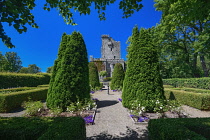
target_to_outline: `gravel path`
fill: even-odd
[[[92,97],[97,98],[99,99],[97,112],[96,115],[95,120],[95,124],[93,125],[87,125],[86,130],[87,140],[108,140],[112,139],[113,140],[117,139],[124,140],[146,140],[148,139],[147,132],[147,125],[135,125],[132,121],[128,114],[127,110],[123,107],[121,102],[118,101],[118,98],[121,98],[121,93],[119,92],[114,92],[110,91],[110,95],[107,94],[107,90],[102,90],[104,91],[94,93]]]

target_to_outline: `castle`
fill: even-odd
[[[102,62],[103,67],[102,69],[103,71],[107,71],[107,77],[112,77],[112,73],[114,69],[115,64],[120,62],[125,70],[125,63],[124,59],[121,59],[121,55],[120,50],[121,52],[120,46],[120,42],[118,41],[116,41],[112,38],[108,36],[110,35],[102,35],[101,37],[102,41],[101,52],[101,58],[93,58],[93,56],[90,56],[90,62]]]

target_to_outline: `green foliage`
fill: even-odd
[[[6,62],[4,66],[4,70],[2,71],[9,72],[18,72],[21,68],[22,62],[20,58],[17,54],[16,52],[6,52],[5,57]]]
[[[178,101],[182,104],[183,104],[202,110],[210,110],[210,95],[209,93],[205,94],[207,93],[201,93],[203,94],[199,93],[191,92],[180,90],[174,90],[173,88],[171,89],[165,88],[165,95],[167,99],[174,99]]]
[[[97,68],[94,62],[89,62],[89,81],[91,88],[91,90],[94,90],[98,87],[100,87],[99,77]]]
[[[1,15],[0,20],[1,21],[0,26],[0,37],[5,45],[9,48],[11,48],[15,47],[12,43],[10,38],[6,33],[4,30],[2,22],[3,23],[8,23],[9,26],[13,26],[20,34],[27,31],[27,25],[29,25],[34,28],[38,28],[38,25],[35,23],[34,16],[30,11],[34,9],[35,5],[36,7],[35,0],[15,1],[10,1],[4,0],[6,1],[1,1],[1,6],[2,4],[0,11]],[[49,11],[54,8],[55,8],[64,19],[64,20],[67,24],[76,25],[74,21],[73,16],[74,12],[78,12],[81,16],[82,14],[86,15],[91,13],[91,6],[93,3],[95,8],[98,12],[100,20],[105,20],[105,14],[106,6],[114,3],[116,1],[114,0],[109,0],[105,1],[101,0],[97,1],[93,0],[85,1],[72,0],[70,1],[66,0],[62,1],[58,0],[47,0],[45,5],[44,5],[43,9]],[[141,3],[142,0],[138,0],[134,1],[130,0],[121,0],[119,4],[119,9],[122,9],[123,13],[123,18],[127,18],[131,16],[135,11],[139,11],[143,6]]]
[[[28,90],[16,92],[12,92],[8,94],[0,94],[0,112],[9,112],[14,110],[18,108],[22,105],[24,101],[28,101],[29,98],[34,101],[39,100],[44,100],[48,97],[47,96],[48,87],[43,87],[45,88],[39,88]]]
[[[87,52],[86,48],[85,43],[81,34],[77,32],[73,32],[72,35],[67,35],[64,33],[62,37],[58,54],[58,57],[54,64],[53,71],[50,83],[47,99],[47,104],[48,108],[61,108],[65,111],[69,105],[73,102],[77,102],[77,100],[81,101],[90,98],[89,74],[88,65]]]
[[[125,77],[123,85],[122,100],[123,106],[128,107],[126,108],[131,108],[133,100],[138,100],[141,102],[147,102],[148,107],[149,111],[153,111],[154,107],[153,100],[161,100],[165,99],[164,94],[163,88],[162,79],[160,75],[159,66],[158,56],[156,47],[152,41],[150,31],[150,29],[146,30],[147,29],[141,29],[139,34],[138,26],[137,28],[136,26],[133,30],[132,36],[129,38],[130,44],[128,48],[128,57],[127,68]]]
[[[171,85],[175,87],[184,87],[195,88],[206,89],[210,89],[209,84],[210,86],[210,78],[204,77],[206,78],[187,78],[189,79],[181,78],[165,79],[163,79],[163,84],[166,85]]]
[[[53,71],[53,66],[47,68],[47,73],[52,73]]]
[[[184,140],[188,139],[193,140],[203,140],[210,139],[210,134],[208,133],[210,129],[210,123],[209,125],[210,118],[176,118],[171,119],[154,119],[150,120],[148,125],[149,135],[149,139],[156,140]]]
[[[107,76],[107,71],[100,71],[99,75],[103,77]]]
[[[28,116],[35,116],[42,111],[44,107],[43,108],[43,103],[40,101],[30,101],[30,98],[28,102],[24,102],[22,106],[25,108],[25,115]]]
[[[115,64],[113,73],[111,74],[113,74],[112,77],[110,87],[112,90],[122,90],[123,86],[123,82],[125,74],[125,72],[124,72],[122,64],[118,63],[116,64]]]
[[[12,118],[0,118],[0,139],[12,139],[21,140],[25,139],[36,140],[47,140],[51,139],[56,140],[62,139],[77,140],[85,140],[86,138],[86,133],[85,122],[83,118],[79,117],[54,117],[56,118],[48,117],[14,117]]]
[[[40,69],[37,65],[36,67],[36,64],[32,64],[27,67],[22,67],[19,72],[22,73],[33,73],[31,74],[36,73],[42,72],[41,71],[41,67]]]
[[[111,81],[112,77],[106,77],[102,80],[105,82]]]
[[[45,84],[49,84],[50,79],[50,75],[48,74],[41,74],[43,73],[35,74],[28,74],[12,73],[0,73],[0,89],[5,88],[23,87],[36,87],[36,86]]]
[[[7,94],[15,92],[28,90],[38,88],[36,87],[21,87],[19,88],[4,89],[0,89],[0,94]]]

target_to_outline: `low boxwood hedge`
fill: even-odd
[[[172,88],[173,89],[167,88],[164,89],[166,98],[169,99],[173,100],[174,99],[178,101],[182,104],[183,104],[202,110],[210,110],[210,94],[205,93],[201,93],[189,92],[181,90],[176,90]]]
[[[28,139],[33,140],[85,140],[86,138],[86,133],[85,122],[83,118],[79,117],[54,117],[56,118],[48,117],[40,117],[42,118],[36,117],[28,117],[30,118],[22,117],[15,117],[11,118],[0,118],[0,139],[5,140],[24,140]]]
[[[173,90],[178,90],[190,92],[199,93],[206,93],[210,94],[210,90],[203,89],[191,88],[181,87],[183,88],[174,88],[172,86],[171,90],[173,88]],[[169,88],[170,88],[170,87],[169,86]]]
[[[205,140],[210,139],[210,118],[179,118],[173,119],[175,118],[171,119],[153,119],[149,121],[148,127],[149,135],[149,139],[154,140],[198,140]]]
[[[9,93],[10,94],[0,94],[0,112],[8,112],[12,111],[17,108],[21,107],[21,106],[24,101],[28,101],[29,99],[30,97],[30,99],[35,101],[38,100],[44,100],[48,97],[47,96],[48,87],[45,87],[41,88],[37,88],[35,89],[22,91]]]
[[[171,85],[175,87],[186,87],[195,88],[206,89],[210,89],[210,78],[208,77],[204,77],[202,78],[186,78],[188,79],[183,78],[179,78],[167,79],[163,79],[163,84],[166,85]]]
[[[38,88],[36,87],[21,87],[17,88],[5,89],[0,89],[0,94],[8,94],[12,92],[15,92],[28,90]]]
[[[51,75],[49,74],[40,73],[36,74],[31,74],[15,73],[0,73],[0,89],[12,88],[19,87],[35,87],[39,85],[48,84],[49,84],[50,78]]]

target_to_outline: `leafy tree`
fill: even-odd
[[[64,111],[72,102],[74,103],[78,101],[83,101],[90,98],[90,93],[89,95],[90,90],[89,83],[89,78],[88,63],[86,46],[82,36],[79,32],[74,32],[70,35],[67,35],[64,33],[61,41],[59,50],[58,57],[54,64],[53,71],[48,92],[47,101],[47,106],[50,108],[54,108],[59,107],[63,109]]]
[[[26,0],[22,1],[14,0],[1,0],[0,3],[0,37],[5,44],[8,48],[12,48],[16,46],[12,45],[11,38],[5,33],[2,22],[8,23],[9,26],[13,26],[20,34],[27,31],[27,25],[28,25],[34,28],[38,28],[38,26],[35,22],[33,14],[32,15],[31,10],[33,10],[36,5],[34,0]],[[91,11],[90,8],[93,3],[95,5],[95,9],[98,10],[100,20],[105,20],[105,14],[106,6],[115,2],[115,0],[96,0],[98,1],[92,0],[84,1],[74,0],[68,1],[70,0],[47,0],[45,5],[44,6],[44,10],[48,10],[49,11],[54,8],[56,8],[61,16],[63,17],[65,22],[68,24],[75,25],[76,23],[74,22],[73,15],[74,12],[79,12],[80,14],[89,15]],[[143,0],[121,0],[119,4],[119,9],[123,9],[123,17],[126,18],[131,16],[135,11],[139,11],[143,6],[140,2]]]
[[[19,72],[22,73],[33,73],[31,74],[36,73],[37,73],[41,72],[41,68],[39,68],[36,64],[32,64],[27,67],[22,67]]]
[[[53,71],[53,66],[47,68],[47,73],[52,73]]]
[[[110,88],[113,90],[118,90],[118,89],[122,90],[124,77],[125,76],[125,72],[124,72],[122,64],[118,63],[116,64],[115,64],[113,73],[111,81]]]
[[[176,0],[172,0],[174,1],[168,0],[163,1],[161,0],[156,0],[156,5],[155,3],[156,10],[162,11],[161,28],[162,36],[168,37],[169,34],[172,37],[177,37],[177,33],[182,36],[177,40],[170,39],[171,43],[177,44],[174,46],[171,45],[171,49],[172,49],[176,52],[180,52],[180,51],[184,52],[189,51],[185,55],[181,54],[180,58],[183,56],[182,61],[186,62],[188,66],[184,69],[187,70],[187,67],[189,67],[195,77],[199,77],[199,72],[197,66],[198,65],[197,57],[199,57],[202,69],[205,77],[209,76],[209,70],[207,62],[206,64],[206,59],[209,55],[210,50],[208,46],[210,45],[210,40],[209,36],[210,28],[210,11],[209,9],[210,3],[206,1],[190,0],[182,0],[184,1]],[[178,67],[177,71],[183,70]],[[182,49],[179,48],[180,44]],[[164,42],[166,40],[161,40]],[[182,72],[185,73],[185,71]]]
[[[5,69],[7,62],[5,57],[0,51],[0,72],[1,72],[5,71],[6,67]]]
[[[151,33],[150,29],[147,30],[142,28],[139,33],[138,28],[138,27],[133,28],[132,36],[129,38],[130,44],[128,48],[128,57],[127,68],[125,77],[123,85],[123,94],[122,92],[123,105],[128,108],[131,108],[133,102],[136,100],[143,106],[146,107],[147,112],[148,111],[153,111],[155,106],[155,101],[165,99],[164,95],[162,79],[160,75],[157,48],[154,44],[151,37]]]
[[[22,62],[20,58],[17,54],[16,52],[6,52],[5,56],[6,60],[6,66],[5,71],[10,72],[17,72],[22,68],[21,64],[22,66]]]
[[[98,87],[100,87],[99,77],[97,68],[94,62],[89,62],[89,80],[91,88],[92,89],[94,90]]]

